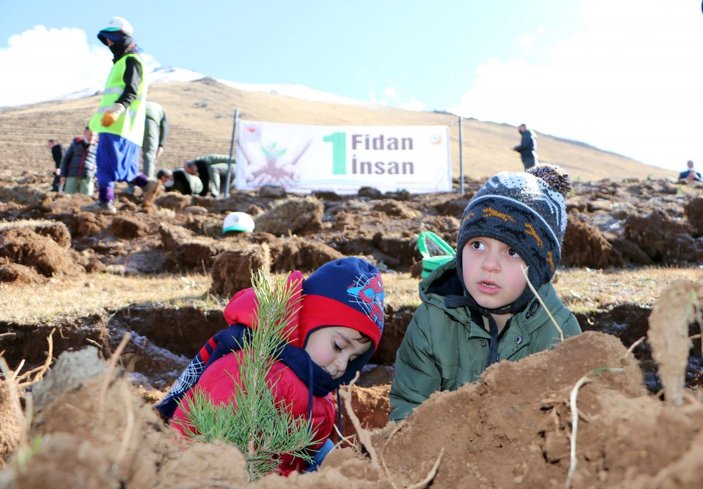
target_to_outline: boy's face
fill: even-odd
[[[351,328],[339,326],[331,326],[317,329],[309,334],[305,349],[315,363],[326,371],[335,379],[342,377],[346,371],[348,364],[369,350],[371,346],[371,341],[359,332]]]
[[[514,302],[523,292],[528,283],[521,269],[527,266],[525,262],[512,248],[500,241],[485,237],[477,237],[469,240],[462,250],[462,268],[464,282],[469,293],[480,306],[489,309],[501,308]]]

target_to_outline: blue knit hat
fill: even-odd
[[[562,244],[567,222],[565,197],[571,188],[568,174],[559,167],[548,165],[540,165],[523,172],[501,172],[491,178],[477,192],[464,211],[457,240],[456,264],[459,277],[463,284],[462,251],[469,240],[476,237],[486,237],[498,240],[515,249],[529,267],[528,276],[533,286],[537,289],[551,280],[560,261]],[[515,303],[522,308],[531,297],[531,291],[527,288]]]
[[[377,268],[364,260],[354,257],[345,257],[324,264],[302,282],[303,298],[299,321],[302,338],[306,339],[312,330],[325,326],[343,326],[357,330],[371,339],[374,351],[378,347],[384,327],[384,290],[381,275]]]

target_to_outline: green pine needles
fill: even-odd
[[[301,306],[291,303],[294,286],[286,283],[285,277],[272,278],[260,270],[251,279],[258,303],[258,323],[250,338],[245,338],[241,346],[240,369],[241,383],[235,383],[233,397],[226,403],[214,405],[207,395],[195,385],[192,398],[187,403],[187,423],[199,434],[191,434],[192,438],[204,442],[220,440],[238,447],[244,455],[249,480],[253,481],[274,470],[284,455],[301,458],[310,463],[313,459],[307,449],[314,441],[310,423],[303,418],[294,418],[281,402],[276,402],[265,380],[275,360],[281,343],[286,341],[286,333],[292,311]],[[192,433],[187,427],[185,433]]]

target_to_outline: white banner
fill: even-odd
[[[448,128],[444,126],[315,126],[246,121],[241,120],[238,126],[235,183],[237,189],[252,190],[265,185],[283,186],[287,192],[306,193],[318,190],[327,190],[343,194],[356,193],[362,185],[383,191],[405,190],[412,193],[448,192],[452,190],[451,165],[449,154]]]

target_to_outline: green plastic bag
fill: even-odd
[[[455,250],[439,236],[433,232],[429,231],[425,231],[418,234],[417,247],[422,257],[422,267],[421,278],[425,278],[433,271],[437,268],[446,263],[455,257]]]

